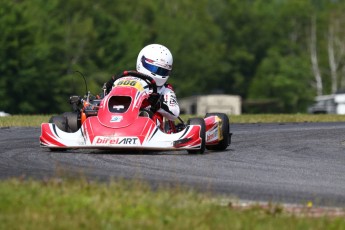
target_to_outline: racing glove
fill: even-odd
[[[149,96],[148,100],[151,106],[151,111],[154,112],[155,112],[161,108],[162,95],[161,95],[157,93],[153,93]]]

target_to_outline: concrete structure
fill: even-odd
[[[345,94],[343,93],[337,93],[335,94],[329,95],[317,96],[315,99],[315,104],[308,108],[308,112],[314,114],[340,114],[344,115],[345,113]]]
[[[10,114],[3,111],[0,111],[0,117],[10,116]]]
[[[236,95],[215,94],[213,95],[205,95],[193,96],[185,98],[179,99],[178,102],[181,110],[181,114],[185,114],[204,115],[207,113],[218,112],[227,114],[240,115],[241,113],[241,97]]]

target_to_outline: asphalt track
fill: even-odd
[[[134,179],[141,179],[147,181],[154,187],[161,184],[177,186],[186,186],[210,193],[225,194],[236,199],[256,201],[267,201],[283,203],[293,203],[304,204],[309,201],[317,205],[345,207],[345,123],[290,123],[286,124],[231,124],[231,130],[233,134],[231,146],[225,151],[221,152],[208,151],[203,155],[188,155],[186,151],[145,153],[117,152],[94,150],[72,150],[64,152],[52,152],[39,146],[40,128],[24,127],[6,127],[0,129],[0,180],[15,177],[35,178],[39,179],[56,176],[78,176],[82,175],[94,180],[108,181],[115,178]]]

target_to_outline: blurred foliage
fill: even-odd
[[[126,0],[102,0],[98,1],[84,0],[49,0],[32,0],[28,1],[2,0],[0,4],[0,109],[13,114],[37,114],[58,113],[69,110],[68,97],[73,94],[85,95],[84,79],[74,71],[81,71],[86,77],[89,89],[95,94],[101,91],[102,86],[112,75],[127,69],[135,69],[137,55],[144,46],[150,43],[159,43],[165,45],[172,51],[174,58],[174,70],[169,81],[174,85],[178,98],[197,94],[222,93],[239,95],[245,100],[262,100],[275,101],[267,111],[248,107],[245,112],[261,112],[284,113],[305,112],[316,93],[313,84],[314,78],[311,70],[309,45],[310,37],[310,22],[312,15],[317,15],[318,41],[320,66],[324,75],[325,94],[330,92],[330,84],[327,50],[327,31],[330,20],[341,22],[345,5],[342,1],[330,0],[319,1],[299,0],[252,0],[248,1],[226,0],[200,0],[197,4],[191,0],[177,0],[173,1],[157,0],[136,1]]]

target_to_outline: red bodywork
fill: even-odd
[[[95,148],[99,149],[108,148],[118,148],[171,150],[184,149],[191,150],[201,148],[202,142],[201,133],[201,127],[198,125],[188,125],[177,132],[175,126],[171,126],[170,130],[163,130],[163,120],[161,116],[156,114],[152,117],[144,116],[140,116],[139,114],[149,95],[142,87],[139,82],[133,81],[132,84],[115,86],[111,92],[103,98],[98,107],[97,115],[88,117],[83,121],[79,130],[75,132],[71,133],[60,130],[54,123],[42,123],[40,141],[42,147],[55,148]],[[206,145],[209,138],[209,144],[213,144],[221,140],[218,125],[218,121],[216,116],[205,118],[206,128]]]

